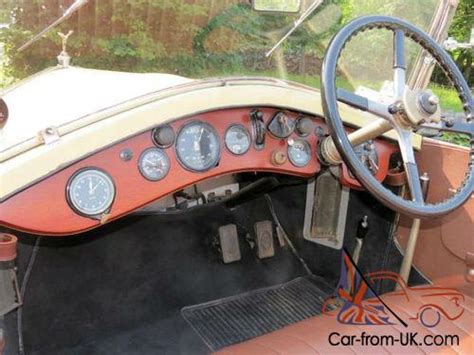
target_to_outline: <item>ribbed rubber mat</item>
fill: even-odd
[[[193,306],[183,308],[181,312],[183,317],[199,335],[212,351],[265,334],[321,313],[321,306],[327,295],[322,289],[328,291],[328,287],[322,280],[311,277],[301,277],[284,284],[257,290],[231,297]]]

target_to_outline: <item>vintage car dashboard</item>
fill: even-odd
[[[118,142],[69,165],[11,196],[0,204],[1,224],[23,231],[49,235],[67,235],[85,231],[127,214],[165,196],[209,178],[243,172],[271,172],[309,178],[321,171],[321,164],[317,157],[318,141],[327,134],[327,128],[322,118],[274,108],[261,107],[257,108],[233,108],[208,112],[178,119]],[[390,157],[397,149],[395,144],[379,139],[356,148],[357,152],[381,182],[388,174]],[[352,188],[360,188],[359,184],[343,165],[340,172],[341,183]]]

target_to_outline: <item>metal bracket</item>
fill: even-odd
[[[39,132],[38,133],[40,140],[46,145],[48,145],[57,141],[61,138],[60,137],[57,127],[51,126],[44,129]]]
[[[471,31],[470,42],[468,43],[462,43],[458,42],[455,38],[451,37],[448,37],[443,43],[444,50],[451,51],[462,48],[463,49],[474,49],[474,28],[472,28]]]
[[[19,290],[19,286],[17,277],[15,269],[12,267],[1,267],[5,265],[0,265],[0,316],[3,316],[7,314],[22,305],[21,295]],[[0,264],[6,264],[5,262]]]

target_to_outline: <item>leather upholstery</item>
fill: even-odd
[[[295,354],[386,354],[390,353],[397,354],[403,353],[416,354],[432,353],[443,354],[474,354],[474,299],[465,295],[465,300],[459,303],[464,309],[464,313],[456,320],[450,320],[442,318],[438,325],[432,328],[427,328],[418,321],[410,318],[416,316],[423,301],[421,295],[416,293],[410,295],[410,301],[405,297],[398,297],[399,293],[394,293],[383,295],[383,299],[389,307],[409,324],[407,328],[400,324],[393,325],[361,326],[339,324],[334,316],[324,315],[316,316],[274,332],[255,338],[243,343],[227,347],[216,353],[220,355],[256,354],[260,355]],[[390,346],[363,346],[359,345],[347,346],[331,346],[328,340],[329,334],[333,332],[349,335],[359,335],[364,331],[372,335],[393,335],[397,337],[400,332],[418,332],[418,339],[426,335],[459,335],[459,346],[429,346],[423,345],[404,347],[400,345]],[[450,296],[440,296],[446,298]]]
[[[474,194],[460,209],[441,218],[422,220],[421,226],[413,261],[414,265],[429,279],[436,284],[441,284],[448,287],[455,287],[474,298],[474,286],[465,279],[467,269],[466,260],[466,252],[474,253],[474,243],[472,238],[474,234]],[[432,203],[446,199],[463,181],[470,157],[468,149],[442,142],[424,138],[422,149],[415,156],[420,173],[428,173],[431,181],[427,200]],[[401,215],[396,237],[404,251],[412,224],[412,219]]]

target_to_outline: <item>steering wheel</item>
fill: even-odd
[[[341,29],[333,38],[328,48],[323,62],[321,91],[324,114],[331,131],[331,138],[326,138],[321,145],[322,156],[328,163],[337,164],[343,160],[361,184],[383,204],[396,211],[416,218],[436,217],[449,213],[463,204],[472,195],[474,188],[474,140],[473,99],[470,89],[461,73],[449,55],[428,35],[416,27],[400,19],[384,16],[365,16],[354,20]],[[336,72],[338,60],[344,47],[351,38],[361,32],[374,28],[391,30],[393,34],[393,64],[394,102],[389,104],[373,100],[336,88]],[[425,127],[435,128],[441,131],[464,133],[470,136],[470,159],[463,184],[447,199],[435,205],[424,202],[423,191],[412,143],[412,135],[415,130]],[[436,60],[459,94],[466,117],[466,122],[442,121],[438,98],[428,90],[412,90],[405,83],[406,68],[404,50],[406,36],[416,42]],[[367,140],[374,138],[392,129],[396,131],[411,198],[404,199],[384,187],[361,162],[355,152],[353,147]],[[371,113],[377,116],[376,120],[347,136],[338,108],[338,100],[357,108]]]

